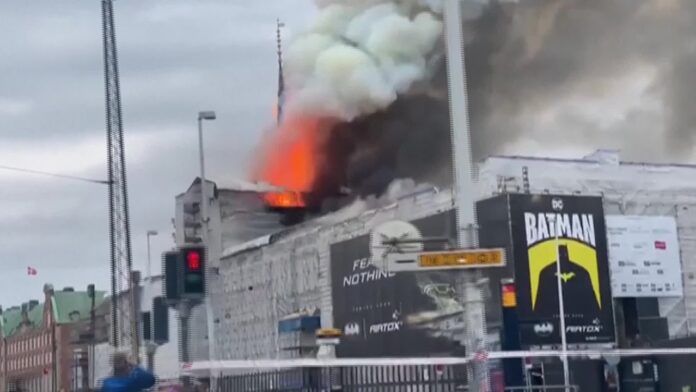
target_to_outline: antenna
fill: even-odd
[[[285,26],[285,25],[278,17],[277,22],[277,46],[278,68],[278,80],[277,119],[277,123],[280,124],[282,120],[283,109],[285,89],[284,75],[282,53],[282,43],[281,28]]]

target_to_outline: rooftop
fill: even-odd
[[[55,291],[51,300],[53,306],[53,316],[58,324],[66,324],[86,319],[90,314],[91,300],[86,291],[79,292],[73,291]],[[6,309],[0,318],[0,324],[3,336],[10,337],[18,332],[23,318],[21,307],[16,306]],[[28,312],[28,319],[32,328],[39,328],[43,323],[44,307],[45,303],[39,303],[31,308]],[[95,308],[103,303],[105,298],[106,292],[102,291],[95,291]]]

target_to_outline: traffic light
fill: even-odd
[[[171,251],[163,253],[163,269],[164,273],[163,296],[170,305],[175,305],[180,298],[180,275],[181,267],[179,261],[180,255],[180,251]]]
[[[149,312],[141,312],[142,339],[145,341],[149,341],[152,340],[152,334],[151,313]]]
[[[153,340],[155,343],[160,345],[168,342],[169,323],[168,325],[169,317],[168,308],[164,298],[162,297],[154,297],[153,302],[152,318],[153,324]]]
[[[206,256],[205,248],[201,246],[189,246],[180,248],[180,262],[182,263],[181,290],[181,297],[192,299],[199,299],[205,296],[205,274]]]

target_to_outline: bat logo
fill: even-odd
[[[360,333],[360,327],[358,323],[352,322],[347,324],[346,324],[344,328],[344,332],[345,336],[352,336],[359,335]]]
[[[575,277],[575,273],[573,272],[570,272],[566,273],[562,273],[561,272],[560,277],[564,283],[566,283],[574,277]]]
[[[554,329],[553,323],[547,322],[543,323],[534,325],[534,332],[538,335],[543,336],[547,336],[553,333]]]

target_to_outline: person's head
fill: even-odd
[[[120,352],[115,352],[112,357],[112,361],[114,376],[127,376],[131,370],[131,366],[128,360],[127,354]]]

